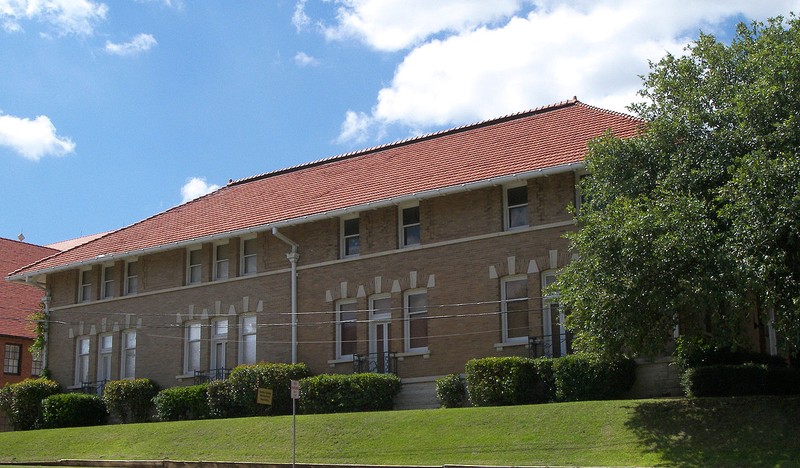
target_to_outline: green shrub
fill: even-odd
[[[394,399],[399,392],[401,386],[399,378],[392,374],[360,373],[362,374],[329,374],[306,378],[301,381],[301,394],[300,403],[301,411],[307,414],[392,410]]]
[[[741,349],[718,348],[698,337],[682,336],[676,340],[676,347],[673,354],[674,362],[682,371],[701,366],[724,365],[737,365],[750,364],[763,365],[773,368],[787,368],[787,362],[783,357],[753,352]]]
[[[96,395],[77,393],[51,395],[42,401],[42,411],[44,427],[53,428],[92,426],[104,424],[108,413],[102,398]]]
[[[719,397],[757,395],[775,395],[800,394],[800,371],[786,368],[771,368],[765,365],[746,364],[742,365],[722,365],[702,366],[689,369],[682,376],[681,383],[687,396],[694,397]]]
[[[547,387],[538,372],[537,365],[534,359],[519,357],[490,357],[467,361],[465,369],[468,393],[470,401],[476,406],[493,406],[527,404],[548,401]]]
[[[149,421],[153,412],[153,399],[158,392],[158,387],[152,380],[144,378],[129,380],[118,380],[106,382],[103,393],[103,399],[110,413],[124,423],[133,422],[144,422]]]
[[[436,397],[442,407],[447,408],[452,408],[463,407],[466,401],[466,385],[464,380],[459,374],[451,374],[436,380]]]
[[[208,389],[208,399],[210,414],[215,417],[240,417],[291,414],[290,380],[298,380],[310,376],[311,372],[305,364],[258,363],[260,364],[238,366],[233,370],[229,379],[222,381],[210,382]],[[269,388],[273,390],[273,402],[271,406],[257,404],[256,399],[259,388]]]
[[[632,387],[635,379],[635,364],[633,360],[627,359],[620,359],[614,360],[602,359],[589,355],[575,354],[553,359],[552,368],[556,401],[575,401],[602,400],[620,398]]]
[[[40,379],[27,379],[21,382],[3,387],[0,391],[0,409],[5,413],[15,430],[29,430],[44,427],[44,421],[42,415],[42,400],[61,391],[59,385],[51,380],[38,378]]]
[[[153,401],[158,419],[162,421],[193,420],[202,419],[206,419],[210,416],[209,411],[207,388],[208,388],[208,383],[184,387],[175,387],[162,390],[157,394]]]

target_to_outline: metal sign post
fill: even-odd
[[[295,380],[291,380],[292,417],[292,467],[295,468],[296,462],[296,400],[298,400],[300,396],[300,385],[299,381]]]

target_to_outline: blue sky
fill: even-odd
[[[800,11],[800,1],[535,0],[215,0],[0,0],[0,237],[15,238],[22,232],[29,243],[46,244],[126,226],[236,179],[577,97],[585,103],[621,111],[634,100],[649,62],[669,52],[677,54],[702,31],[729,39],[735,23]]]

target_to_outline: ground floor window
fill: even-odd
[[[200,369],[201,339],[201,324],[198,322],[190,322],[185,325],[185,338],[184,361],[184,374],[189,374]]]
[[[123,333],[123,345],[120,378],[125,379],[131,379],[135,378],[136,358],[137,336],[135,329]]]
[[[257,320],[255,315],[247,315],[240,318],[240,336],[239,359],[239,364],[256,364],[257,326]]]
[[[350,301],[340,301],[336,307],[336,355],[337,359],[342,359],[351,358],[356,354],[357,334],[357,305],[355,300]]]
[[[4,373],[11,375],[20,375],[21,371],[20,367],[22,346],[17,344],[6,344],[4,352]]]
[[[523,275],[516,275],[501,279],[501,318],[502,338],[503,342],[527,342],[529,332],[528,295],[528,283],[527,276]]]
[[[428,322],[427,299],[427,291],[423,290],[406,292],[404,302],[405,328],[404,332],[405,340],[405,348],[406,352],[419,352],[428,350]]]
[[[97,370],[97,381],[111,380],[112,374],[112,363],[113,341],[113,336],[109,334],[107,335],[101,335],[99,338],[99,344]]]
[[[80,386],[89,381],[89,362],[90,342],[89,338],[79,338],[76,340],[75,357],[75,371],[74,386]]]

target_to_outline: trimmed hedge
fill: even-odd
[[[758,395],[775,395],[800,394],[800,371],[786,368],[770,368],[764,365],[746,364],[742,365],[720,365],[702,366],[689,369],[682,375],[681,383],[687,396],[694,397],[720,397]]]
[[[92,426],[104,424],[108,415],[106,407],[101,397],[95,395],[79,393],[54,394],[42,400],[42,411],[44,427],[51,428],[58,428]]]
[[[620,398],[631,388],[635,379],[635,362],[629,359],[606,360],[587,355],[571,355],[559,358],[492,357],[472,360],[466,363],[466,371],[469,399],[476,406],[514,405],[559,401],[596,400]]]
[[[753,364],[766,366],[772,368],[787,368],[787,362],[784,357],[754,352],[742,349],[736,349],[718,348],[706,342],[700,337],[682,336],[676,340],[676,347],[673,355],[675,364],[683,371],[700,366],[733,365]]]
[[[399,377],[391,374],[360,373],[362,374],[328,374],[302,379],[300,383],[301,392],[300,407],[303,413],[310,414],[392,410],[394,399],[399,392],[401,386]]]
[[[109,412],[124,423],[132,422],[136,423],[149,421],[153,412],[153,399],[158,392],[158,387],[152,380],[144,378],[129,380],[118,380],[106,382],[103,393],[103,399]]]
[[[47,379],[41,378],[37,379],[27,379],[18,383],[4,386],[0,391],[0,409],[5,413],[15,430],[30,430],[44,427],[44,420],[42,414],[42,400],[61,391],[58,383]]]
[[[459,374],[450,374],[436,380],[436,397],[440,404],[444,408],[455,408],[464,406],[467,397],[465,380]]]
[[[469,398],[472,404],[479,406],[495,406],[528,404],[549,401],[548,388],[538,372],[536,360],[522,357],[487,357],[489,358],[473,359],[467,362],[465,368],[467,386]]]
[[[233,370],[228,380],[210,382],[207,389],[209,409],[211,416],[220,418],[291,414],[290,381],[309,377],[311,373],[307,366],[302,364],[260,363],[259,364],[238,366]],[[271,406],[256,404],[258,388],[269,388],[273,390],[273,402]]]
[[[193,420],[202,419],[206,419],[210,417],[210,412],[208,402],[207,384],[200,384],[183,387],[175,387],[161,390],[153,399],[158,419],[162,421]]]

